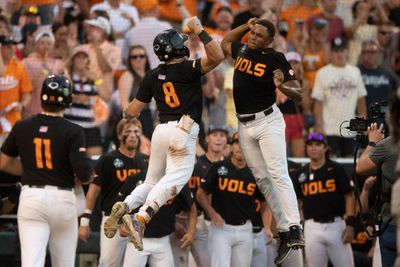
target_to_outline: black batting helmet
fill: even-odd
[[[44,81],[42,86],[41,97],[41,101],[42,105],[50,106],[63,107],[67,108],[71,106],[72,100],[72,87],[70,82],[65,76],[61,75],[48,75]]]
[[[185,35],[181,35],[174,29],[169,29],[163,31],[156,36],[153,43],[153,49],[155,53],[161,61],[167,61],[173,58],[177,58],[185,56],[189,56],[189,49],[183,43],[189,38]]]

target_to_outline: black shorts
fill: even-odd
[[[87,147],[101,146],[102,144],[102,140],[99,127],[94,127],[90,128],[84,128],[84,132],[86,140],[86,143]]]

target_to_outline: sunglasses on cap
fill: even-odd
[[[146,55],[142,54],[140,55],[130,55],[129,58],[132,59],[138,59],[138,58],[142,59],[146,58]]]
[[[318,132],[312,132],[314,133],[309,133],[307,136],[307,142],[316,141],[324,143],[326,143],[324,135]]]

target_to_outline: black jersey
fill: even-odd
[[[307,164],[298,170],[297,179],[293,180],[296,193],[298,197],[302,199],[303,203],[303,210],[305,219],[314,219],[318,221],[328,220],[337,216],[342,216],[345,214],[344,195],[350,193],[353,189],[351,185],[351,181],[348,176],[343,166],[338,163],[331,160],[327,159],[324,165],[317,170],[310,170],[310,165]]]
[[[92,171],[89,160],[86,156],[85,151],[85,139],[83,129],[79,126],[68,121],[61,117],[38,114],[17,122],[12,129],[1,149],[3,153],[11,157],[15,157],[20,156],[23,169],[21,180],[22,184],[27,185],[50,185],[70,188],[74,187],[74,182],[75,176],[86,181],[90,179],[90,175]]]
[[[237,42],[233,42],[231,48],[232,56],[235,60],[234,66],[233,91],[234,100],[237,113],[242,114],[256,113],[265,110],[275,103],[276,98],[275,87],[273,80],[273,71],[277,69],[281,69],[284,75],[284,81],[295,80],[294,72],[283,54],[271,48],[260,50],[254,50],[247,48],[247,45]]]
[[[101,187],[101,210],[105,212],[105,215],[109,215],[112,207],[118,200],[118,194],[127,177],[146,170],[148,165],[146,156],[137,151],[135,157],[131,158],[124,155],[118,150],[114,150],[100,157],[96,164],[95,170],[96,175],[93,181],[93,183]]]
[[[194,200],[193,195],[189,190],[188,186],[184,186],[178,195],[172,199],[168,200],[166,204],[162,206],[152,219],[147,225],[144,234],[145,237],[150,238],[159,238],[170,234],[175,231],[175,215],[181,211],[185,211],[189,210]],[[139,173],[129,177],[121,189],[119,196],[123,199],[133,191],[137,186],[143,182],[145,177],[145,173]],[[134,211],[137,212],[139,208]]]
[[[256,208],[255,201],[256,195],[262,195],[257,186],[253,175],[248,167],[238,169],[231,163],[231,159],[226,159],[226,160],[215,163],[210,168],[204,180],[201,181],[201,187],[207,192],[212,194],[212,207],[219,213],[226,223],[235,225],[243,221],[254,218]]]
[[[200,68],[200,59],[196,60],[186,60],[180,63],[168,65],[162,64],[147,73],[143,79],[136,97],[140,102],[149,103],[154,96],[159,113],[160,122],[179,120],[184,115],[190,115],[199,125],[201,119],[203,98],[200,78],[202,74]]]

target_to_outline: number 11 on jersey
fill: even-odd
[[[165,97],[165,101],[168,106],[172,108],[178,107],[180,104],[180,102],[175,90],[174,85],[171,83],[173,82],[167,82],[162,84]]]
[[[51,145],[51,141],[50,139],[38,138],[34,138],[33,142],[35,145],[35,153],[36,165],[38,169],[43,169],[45,164],[46,169],[53,169],[51,151],[50,147]],[[43,153],[43,146],[44,148],[44,156]],[[43,163],[43,159],[44,157],[44,161]]]

